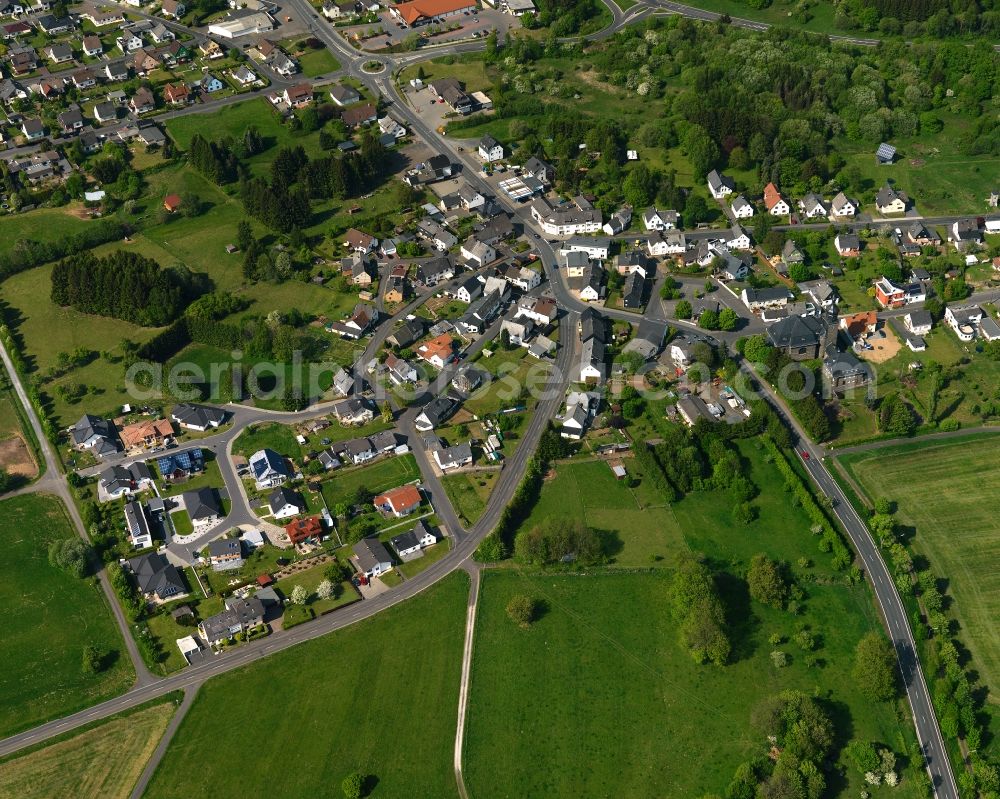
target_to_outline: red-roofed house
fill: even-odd
[[[189,101],[190,95],[187,85],[184,83],[172,84],[168,83],[163,90],[165,99],[172,105],[185,105]]]
[[[322,536],[323,528],[319,517],[312,516],[296,520],[284,526],[285,531],[294,546],[308,540],[313,539],[317,540]]]
[[[424,343],[417,348],[417,355],[438,369],[443,369],[446,364],[451,360],[454,348],[454,344],[453,340],[449,334],[443,334]]]
[[[379,495],[375,497],[373,501],[376,508],[383,512],[397,517],[401,517],[411,514],[420,506],[422,499],[419,489],[413,485],[404,485]]]
[[[764,190],[764,204],[770,214],[776,216],[784,216],[789,214],[790,210],[789,206],[777,188],[773,183],[768,183]]]
[[[175,194],[170,194],[165,197],[163,203],[164,208],[169,212],[172,213],[176,211],[180,208],[182,202],[180,196]]]

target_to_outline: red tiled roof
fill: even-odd
[[[475,7],[475,0],[409,0],[409,2],[399,3],[393,9],[404,21],[410,24],[421,19],[429,19],[444,14],[450,14]]]
[[[404,485],[379,495],[374,498],[374,503],[377,507],[388,506],[395,512],[402,512],[419,506],[421,499],[420,491],[413,485]]]

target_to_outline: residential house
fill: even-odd
[[[583,270],[580,277],[568,279],[568,287],[573,291],[577,292],[580,300],[586,302],[595,302],[601,299],[603,292],[603,270],[600,266],[593,264],[588,264]]]
[[[610,236],[621,234],[628,227],[631,222],[632,216],[632,207],[626,205],[611,215],[608,221],[602,227],[603,232]]]
[[[185,3],[180,0],[161,0],[161,14],[165,17],[172,19],[178,19],[184,16],[186,12],[186,8]]]
[[[418,356],[439,370],[444,368],[454,357],[455,342],[449,334],[442,334],[421,344],[416,351]]]
[[[267,501],[269,511],[272,517],[279,520],[293,517],[306,511],[306,505],[301,495],[297,492],[284,486],[277,486],[269,493]]]
[[[735,184],[733,180],[727,176],[719,173],[718,171],[713,169],[707,176],[707,180],[708,188],[713,198],[719,200],[733,193],[735,189]]]
[[[386,371],[390,379],[394,384],[398,385],[414,383],[418,380],[418,373],[415,367],[410,363],[404,359],[397,357],[394,353],[389,353],[386,357],[385,363]]]
[[[351,105],[360,101],[360,95],[353,87],[342,84],[336,84],[329,88],[329,95],[332,101],[337,105],[343,107]]]
[[[747,262],[748,258],[742,258],[735,255],[726,250],[719,251],[718,257],[721,262],[715,270],[721,279],[731,282],[744,280],[750,272],[750,268]]]
[[[338,395],[346,397],[350,394],[353,389],[355,381],[354,378],[349,371],[341,366],[333,377],[332,386]]]
[[[280,454],[268,448],[264,448],[252,454],[248,462],[250,473],[254,480],[258,491],[278,486],[290,479],[291,475],[285,460]]]
[[[129,106],[134,114],[139,115],[155,110],[155,101],[151,92],[144,87],[139,87],[136,91],[131,100]]]
[[[313,88],[311,84],[307,82],[303,82],[285,88],[282,97],[284,101],[289,107],[297,109],[303,108],[313,103]]]
[[[451,416],[458,409],[458,402],[452,397],[445,395],[434,398],[424,405],[414,421],[415,428],[421,432],[427,432],[439,426]]]
[[[359,571],[368,579],[378,577],[392,569],[392,559],[385,547],[378,539],[374,538],[364,538],[354,544],[353,549]]]
[[[101,472],[98,479],[99,487],[107,498],[112,500],[148,489],[152,486],[153,481],[151,473],[145,463],[138,461],[126,467],[121,465],[113,465]]]
[[[354,252],[365,254],[372,252],[377,248],[378,240],[369,234],[365,233],[354,228],[350,228],[344,235],[344,246]]]
[[[839,328],[846,333],[847,337],[854,343],[877,331],[878,321],[877,313],[872,310],[842,316],[839,321]]]
[[[450,178],[453,174],[453,166],[449,157],[444,154],[436,154],[405,174],[403,180],[411,186],[419,186]]]
[[[647,231],[663,231],[672,230],[677,227],[679,216],[677,210],[660,210],[654,207],[652,207],[643,212],[643,222],[644,226]]]
[[[153,52],[145,48],[141,48],[133,52],[130,57],[130,62],[137,75],[143,76],[159,68],[162,64],[160,57]]]
[[[497,256],[495,249],[488,244],[479,240],[473,235],[463,244],[460,250],[460,254],[465,258],[470,267],[477,269],[482,267],[496,260]]]
[[[638,271],[634,271],[628,275],[625,281],[622,292],[622,299],[623,307],[630,310],[635,310],[640,309],[645,305],[646,282],[644,275]]]
[[[806,218],[810,219],[826,217],[830,214],[830,205],[820,196],[811,192],[799,201],[799,208],[801,212]]]
[[[511,238],[515,233],[513,225],[510,218],[507,214],[500,214],[473,228],[477,239],[493,246],[502,241]]]
[[[215,490],[216,489],[205,487],[182,493],[181,497],[186,511],[196,531],[212,526],[221,521],[224,515]]]
[[[748,309],[754,312],[770,309],[777,309],[786,307],[791,296],[789,291],[781,286],[756,289],[751,287],[743,289],[741,293],[741,299]]]
[[[741,194],[734,199],[731,205],[731,209],[734,217],[738,219],[745,219],[754,217],[754,206]]]
[[[578,382],[590,384],[602,384],[607,375],[606,356],[606,349],[604,341],[595,336],[584,341],[581,348],[581,357],[579,363]]]
[[[123,511],[125,522],[125,530],[133,549],[145,549],[153,546],[152,530],[146,506],[142,502],[133,500],[124,504]]]
[[[237,634],[244,633],[263,625],[265,610],[263,603],[256,596],[245,599],[228,596],[225,600],[225,610],[203,620],[198,627],[199,635],[212,647],[224,641],[232,640]]]
[[[411,514],[419,508],[422,502],[422,497],[418,486],[408,484],[390,490],[376,496],[373,501],[374,506],[385,514],[397,517],[403,517]]]
[[[437,538],[426,525],[423,520],[418,520],[415,526],[411,529],[390,539],[390,544],[400,558],[404,558],[419,551],[423,548],[437,544]]]
[[[468,363],[463,363],[456,371],[451,383],[454,388],[465,395],[469,395],[481,385],[487,375],[478,368]]]
[[[858,210],[858,205],[847,197],[843,192],[839,192],[834,198],[831,204],[831,212],[834,217],[852,217],[856,215]]]
[[[519,303],[515,316],[517,318],[523,317],[531,320],[538,325],[544,327],[552,323],[558,314],[558,307],[555,300],[550,297],[524,297]]]
[[[424,325],[423,320],[419,317],[413,317],[405,320],[387,337],[387,343],[398,349],[402,349],[408,347],[420,338],[424,332]]]
[[[826,311],[830,311],[835,309],[840,299],[839,291],[835,285],[825,280],[817,280],[800,284],[799,289],[808,296],[811,297],[816,306]]]
[[[767,328],[767,335],[772,346],[783,351],[794,361],[817,359],[826,346],[829,333],[829,324],[821,317],[793,315],[778,321]]]
[[[541,282],[541,274],[536,270],[526,266],[518,267],[510,265],[504,270],[503,275],[506,281],[523,292],[527,292],[531,291],[539,286]]]
[[[490,163],[503,160],[504,156],[504,147],[493,136],[486,134],[480,140],[478,144],[478,156],[486,163]]]
[[[983,231],[980,227],[976,219],[967,218],[955,221],[949,228],[949,237],[958,250],[962,251],[971,245],[979,245],[983,243],[984,237]]]
[[[53,64],[60,64],[73,60],[73,54],[72,49],[68,43],[56,42],[43,49],[46,56]]]
[[[679,255],[685,253],[687,246],[687,241],[684,232],[675,231],[658,231],[649,236],[647,243],[648,253],[653,257],[663,257],[669,255]]]
[[[554,178],[554,168],[549,164],[536,157],[532,156],[523,164],[521,172],[522,176],[529,175],[545,185],[551,184]]]
[[[81,111],[78,107],[73,107],[57,115],[57,120],[64,134],[69,134],[77,132],[84,127],[85,121]]]
[[[611,239],[603,237],[573,237],[560,245],[559,254],[565,254],[576,252],[581,252],[586,253],[589,258],[602,261],[607,259],[609,255],[611,243]]]
[[[173,439],[174,434],[173,425],[169,420],[163,418],[154,420],[143,420],[123,427],[120,431],[120,438],[126,451],[145,448],[154,449],[162,447]]]
[[[195,474],[204,471],[204,454],[200,448],[192,448],[187,450],[173,451],[161,456],[156,459],[157,468],[164,482],[169,484],[183,481]]]
[[[164,99],[171,105],[180,106],[186,105],[191,98],[190,92],[186,84],[182,82],[177,84],[167,83],[163,88]]]
[[[360,397],[350,397],[332,405],[332,411],[343,426],[356,426],[366,424],[374,419],[374,411],[370,403]]]
[[[8,50],[8,61],[12,72],[15,77],[27,74],[33,71],[37,68],[37,57],[34,49],[27,47],[21,47]]]
[[[534,332],[534,323],[532,319],[521,316],[513,319],[504,319],[501,324],[501,333],[506,332],[512,345],[519,346],[526,346]]]
[[[483,294],[483,285],[476,276],[470,276],[461,283],[454,291],[454,297],[458,300],[467,304],[472,302]]]
[[[883,276],[875,281],[875,300],[884,308],[898,308],[911,304],[923,302],[926,298],[926,290],[920,282],[913,282],[898,286]]]
[[[276,48],[266,59],[265,63],[276,73],[285,77],[289,77],[297,73],[300,67],[297,61],[279,48]]]
[[[445,447],[437,446],[433,451],[433,457],[439,469],[443,472],[473,464],[473,456],[471,443],[466,442],[464,443],[449,447]]]
[[[216,429],[224,423],[229,413],[223,409],[214,406],[192,403],[182,403],[174,406],[171,412],[171,419],[182,428],[199,432],[204,432],[210,429]]]
[[[256,83],[261,79],[250,69],[246,65],[242,65],[230,73],[234,81],[241,87],[252,85]]]
[[[214,571],[226,571],[241,568],[244,563],[241,544],[239,538],[222,538],[210,542],[208,546],[210,565]]]
[[[360,302],[355,307],[350,317],[342,322],[334,321],[327,324],[326,328],[329,332],[338,334],[342,337],[357,340],[366,335],[378,317],[378,312],[371,306]]]
[[[600,211],[591,207],[581,208],[579,204],[564,204],[554,207],[543,197],[534,201],[530,207],[530,212],[535,222],[539,224],[547,235],[554,236],[565,236],[596,233],[602,229],[602,216]]]
[[[349,129],[354,129],[359,127],[368,125],[377,121],[377,112],[375,106],[370,103],[366,103],[345,109],[341,115],[342,120]]]
[[[769,214],[773,216],[786,216],[790,214],[791,210],[789,204],[783,197],[777,187],[772,183],[768,183],[764,189],[763,196],[764,204]]]
[[[841,352],[837,351],[832,345],[827,351],[822,363],[822,375],[826,387],[834,393],[841,393],[868,385],[872,379],[871,367],[866,363],[858,359],[851,351]]]
[[[933,319],[930,313],[924,310],[914,310],[903,316],[903,324],[907,330],[917,336],[924,336],[930,333],[933,325]]]
[[[82,44],[82,50],[85,56],[92,57],[97,57],[103,53],[103,45],[99,37],[91,34],[83,37]]]
[[[730,250],[750,250],[752,245],[750,234],[739,224],[735,224],[728,231],[724,242],[726,247]]]
[[[901,214],[905,212],[909,203],[909,199],[905,193],[896,190],[887,184],[880,189],[876,195],[875,202],[877,210],[884,215],[897,214]]]
[[[803,263],[806,258],[794,240],[790,239],[785,242],[782,251],[782,261],[787,264]]]
[[[860,239],[856,233],[840,233],[835,238],[834,244],[839,254],[843,257],[856,257],[860,256],[861,250],[861,244]]]
[[[126,565],[135,579],[139,593],[147,599],[163,602],[187,592],[187,588],[177,568],[167,560],[165,556],[156,552],[150,552],[126,561]]]
[[[284,526],[285,532],[294,547],[307,542],[318,543],[323,534],[323,525],[321,519],[316,516],[310,516],[292,521]]]
[[[155,23],[147,32],[155,44],[161,44],[172,41],[176,38],[173,32],[161,23]]]
[[[960,341],[967,342],[974,340],[984,318],[989,318],[979,305],[972,304],[963,306],[949,306],[945,309],[944,320],[956,334]]]
[[[46,14],[37,18],[35,22],[41,32],[51,37],[70,32],[75,28],[75,24],[72,18],[68,16],[56,17],[50,14]]]
[[[566,401],[566,406],[561,416],[560,435],[564,438],[578,441],[582,438],[596,413],[599,405],[599,395],[581,391],[572,391],[567,394]]]
[[[109,81],[114,82],[119,82],[127,80],[129,76],[129,68],[124,62],[113,62],[106,64],[104,70],[105,74]]]
[[[387,282],[385,291],[383,296],[386,303],[393,304],[398,304],[403,302],[409,296],[409,283],[405,277],[391,276]]]
[[[679,415],[684,422],[688,427],[692,427],[700,420],[714,421],[715,417],[711,413],[706,403],[700,396],[693,394],[688,394],[677,400],[676,407]]]

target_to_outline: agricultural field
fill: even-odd
[[[37,453],[37,443],[25,417],[17,397],[4,374],[0,378],[0,468],[16,479],[16,484],[34,479],[39,474],[39,459]]]
[[[849,673],[855,643],[879,623],[865,586],[810,585],[807,611],[800,617],[754,605],[749,620],[737,633],[735,662],[723,667],[696,664],[678,642],[676,626],[670,614],[667,573],[564,575],[489,571],[484,574],[478,614],[464,768],[469,794],[495,797],[680,796],[723,795],[737,765],[753,755],[765,755],[766,743],[752,736],[749,712],[763,698],[787,689],[816,690],[836,705],[837,726],[855,736],[879,741],[899,752],[908,750],[913,736],[908,721],[897,719],[895,707],[872,705],[860,699]],[[794,645],[781,647],[791,651],[791,663],[780,671],[771,664],[769,635],[790,635],[799,624],[808,624],[822,639],[820,671],[808,669]],[[525,630],[512,623],[504,609],[514,594],[528,594],[543,602],[542,617]],[[832,772],[827,775],[830,796],[859,796],[862,777],[851,769],[847,780]],[[742,612],[748,603],[743,582],[734,578],[727,601]],[[894,796],[917,799],[905,774]],[[711,530],[721,542],[736,536],[725,528]],[[813,551],[807,532],[798,539]],[[544,767],[539,767],[538,751],[545,750]]]
[[[0,736],[5,736],[120,694],[129,687],[135,676],[103,594],[91,580],[74,578],[48,563],[48,544],[75,536],[63,507],[57,499],[42,495],[29,495],[0,502],[0,534],[5,546],[5,557],[0,565],[0,601],[9,610],[4,635],[5,645],[0,652]],[[106,652],[107,667],[97,675],[85,674],[82,667],[83,648],[90,643]]]
[[[358,771],[378,786],[374,796],[395,797],[413,796],[456,797],[452,760],[468,583],[466,576],[453,575],[402,605],[364,622],[304,644],[206,682],[181,726],[145,794],[150,799],[200,794],[209,783],[217,799],[268,794],[293,799],[330,795],[348,773]],[[396,693],[385,686],[397,684],[402,675],[421,689]],[[393,696],[388,705],[378,710],[372,691],[386,691]],[[267,741],[249,758],[245,756],[246,740]],[[246,696],[257,697],[253,703],[244,702]]]
[[[898,504],[897,517],[907,534],[912,534],[911,547],[916,554],[925,555],[933,572],[948,579],[948,594],[955,600],[948,610],[959,622],[961,640],[969,647],[972,665],[992,692],[1000,691],[1000,525],[992,502],[1000,487],[1000,439],[991,434],[943,441],[919,442],[838,456],[840,462],[872,501],[883,496]]]
[[[48,799],[59,796],[72,796],[78,799],[127,799],[165,730],[175,710],[173,702],[168,701],[144,707],[124,715],[112,718],[84,731],[0,763],[0,799]]]

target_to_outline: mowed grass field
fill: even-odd
[[[175,710],[174,704],[167,701],[108,721],[69,738],[0,763],[0,799],[51,799],[55,797],[73,797],[77,799],[127,799],[147,762],[155,749]]]
[[[948,580],[948,591],[955,601],[950,609],[961,625],[961,638],[971,651],[973,665],[993,693],[1000,691],[1000,520],[994,504],[1000,488],[1000,436],[988,435],[955,441],[918,443],[840,456],[840,460],[872,500],[883,496],[898,503],[898,521],[914,528],[913,549],[928,558],[933,573]]]
[[[722,668],[697,664],[677,642],[678,634],[669,610],[667,573],[660,571],[631,574],[608,572],[585,575],[543,575],[490,570],[484,574],[477,623],[464,767],[469,795],[495,798],[633,796],[695,797],[708,793],[723,795],[738,763],[766,751],[766,742],[756,739],[750,727],[750,711],[763,698],[787,689],[816,690],[834,703],[838,727],[859,737],[879,741],[899,752],[910,746],[908,721],[898,722],[893,707],[870,705],[859,697],[849,676],[856,641],[877,623],[866,587],[810,586],[809,611],[802,617],[754,606],[754,622],[737,637],[738,661]],[[807,670],[795,645],[771,646],[767,639],[773,631],[787,635],[799,622],[808,622],[822,637],[822,669]],[[526,593],[544,601],[548,609],[527,631],[512,623],[504,610],[512,594]],[[858,796],[863,786],[854,772],[849,784],[829,775],[830,796]],[[770,653],[775,647],[790,653],[792,664],[780,671],[771,666]],[[893,795],[916,799],[905,776]]]
[[[791,502],[780,475],[753,441],[740,441],[746,474],[763,490],[755,500],[760,519],[747,526],[733,522],[731,497],[720,491],[693,492],[672,506],[661,503],[630,457],[623,463],[640,482],[634,489],[615,479],[606,461],[558,463],[525,527],[552,518],[577,518],[603,534],[612,567],[578,575],[507,569],[486,572],[480,595],[464,770],[470,795],[498,797],[677,796],[723,795],[738,763],[764,753],[764,743],[753,738],[748,720],[755,703],[788,687],[821,694],[832,703],[841,735],[880,741],[902,754],[913,740],[905,704],[874,706],[860,698],[850,676],[855,646],[864,633],[881,626],[867,586],[852,586],[828,566],[828,556],[819,552],[806,515]],[[674,555],[686,551],[703,552],[715,569],[725,572],[719,587],[730,617],[734,661],[723,668],[697,665],[678,642],[678,631],[668,607],[668,585]],[[743,575],[751,557],[760,551],[785,562],[806,593],[799,616],[750,603]],[[506,603],[516,592],[542,599],[546,610],[529,630],[518,629],[505,614]],[[790,639],[804,625],[817,637],[817,666],[806,665],[806,652]],[[830,796],[857,796],[863,788],[861,777],[850,768],[847,780],[831,780]],[[787,653],[790,665],[776,669],[769,656],[775,648]],[[905,777],[897,795],[913,798]],[[782,644],[770,644],[773,633],[782,637]],[[538,751],[545,751],[544,766],[539,766]]]
[[[413,454],[406,454],[377,460],[374,464],[361,467],[336,470],[330,479],[323,481],[322,493],[330,509],[341,502],[352,501],[358,487],[364,487],[375,495],[410,482],[419,477],[419,471]]]
[[[210,784],[213,799],[271,796],[289,799],[340,796],[340,782],[355,770],[378,781],[372,796],[381,799],[444,798],[457,796],[452,763],[468,584],[465,574],[453,575],[404,603],[369,620],[296,647],[207,682],[182,723],[144,797],[150,799],[202,796]]]
[[[76,579],[48,564],[47,552],[50,542],[74,537],[64,509],[58,499],[42,495],[29,495],[0,502],[0,538],[4,545],[4,557],[0,563],[0,605],[7,610],[3,636],[4,644],[0,649],[0,738],[37,725],[49,719],[70,713],[126,691],[135,676],[103,595],[92,581]],[[92,643],[113,654],[113,662],[99,675],[86,675],[82,669],[83,647]]]

